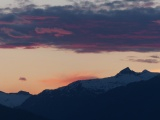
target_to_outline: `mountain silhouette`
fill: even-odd
[[[19,108],[30,111],[35,114],[42,115],[52,120],[65,120],[63,119],[72,120],[113,120],[121,119],[126,120],[143,120],[141,119],[149,120],[159,118],[160,98],[160,93],[159,95],[160,87],[160,75],[157,73],[152,73],[146,70],[139,73],[137,73],[127,68],[127,69],[122,70],[118,76],[117,75],[112,77],[101,79],[95,79],[84,81],[77,81],[72,83],[67,86],[54,90],[46,90],[37,95],[32,96],[23,103]],[[113,87],[107,86],[108,85],[116,85]],[[110,84],[109,84],[112,79],[114,81]],[[118,83],[117,81],[123,81]],[[101,87],[104,85],[106,87]],[[128,81],[130,82],[123,82]]]
[[[24,91],[20,91],[17,93],[10,93],[0,92],[0,104],[6,106],[6,107],[10,107],[11,108],[16,107],[20,105],[27,99],[32,96],[30,93]]]
[[[48,120],[44,118],[37,115],[35,115],[32,113],[28,112],[24,110],[22,110],[18,109],[20,110],[16,109],[10,108],[0,105],[0,120]]]

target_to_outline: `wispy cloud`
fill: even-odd
[[[129,61],[136,62],[151,63],[159,63],[160,61],[159,61],[156,59],[129,59]]]
[[[49,34],[56,33],[54,35],[55,37],[59,37],[67,35],[69,35],[74,34],[70,31],[64,30],[65,29],[55,28],[35,28],[35,32],[38,34]]]
[[[23,7],[32,3],[32,0],[15,0],[17,4],[21,7]]]
[[[153,55],[149,57],[154,58],[155,58],[159,59],[160,57],[160,56],[154,55]]]

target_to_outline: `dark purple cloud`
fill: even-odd
[[[91,52],[95,53],[100,52],[125,51],[148,52],[160,52],[160,12],[159,7],[153,8],[154,3],[150,3],[153,1],[145,0],[141,0],[142,6],[126,6],[137,3],[141,4],[137,1],[127,0],[111,2],[98,1],[98,6],[102,6],[102,8],[96,8],[97,4],[94,4],[94,2],[87,1],[87,3],[80,2],[79,4],[84,4],[84,5],[80,7],[75,5],[76,6],[47,6],[44,8],[39,8],[34,5],[29,5],[22,8],[17,8],[9,9],[11,13],[0,13],[0,48],[24,48],[31,49],[39,47],[53,47],[59,49],[66,50],[70,50],[83,53],[87,52]],[[127,2],[125,6],[121,5],[123,2]],[[143,4],[149,4],[144,7]],[[108,6],[109,9],[103,9]],[[113,8],[118,5],[117,9]],[[123,6],[124,10],[121,10]]]
[[[24,77],[20,77],[19,80],[21,81],[25,81],[28,80]]]

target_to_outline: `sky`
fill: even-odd
[[[160,4],[158,1],[148,0],[47,0],[43,1],[37,0],[5,0],[0,6],[0,86],[0,90],[6,92],[16,92],[20,90],[28,91],[33,94],[37,94],[45,89],[55,89],[68,84],[77,80],[81,80],[108,77],[113,76],[123,69],[129,67],[135,71],[140,72],[146,69],[153,72],[160,72]]]

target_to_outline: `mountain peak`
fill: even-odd
[[[150,71],[149,71],[145,69],[145,70],[142,71],[142,75],[144,73],[150,73]]]
[[[122,70],[123,71],[130,71],[132,70],[128,67],[127,67]]]
[[[137,73],[133,71],[128,67],[124,68],[126,69],[121,70],[118,74],[118,75],[123,74],[133,74]]]
[[[32,95],[28,92],[24,91],[20,91],[16,94],[23,95]]]

